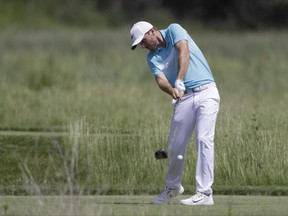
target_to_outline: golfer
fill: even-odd
[[[185,205],[213,205],[212,186],[214,179],[214,135],[217,116],[219,109],[220,97],[210,68],[203,54],[184,28],[177,24],[172,24],[163,30],[159,30],[151,24],[145,21],[141,21],[134,24],[130,32],[132,43],[131,49],[134,50],[138,44],[143,48],[148,49],[147,61],[156,82],[161,89],[172,97],[172,102],[174,109],[172,117],[169,139],[169,150],[170,152],[168,169],[166,175],[166,187],[159,196],[152,201],[153,204],[161,204],[170,202],[175,197],[183,193],[184,189],[181,183],[183,175],[184,163],[186,156],[187,147],[190,141],[193,129],[196,128],[196,145],[197,153],[196,176],[196,193],[192,197],[179,201]],[[182,155],[185,159],[179,159],[178,155]]]

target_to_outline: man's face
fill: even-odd
[[[145,34],[144,37],[140,43],[141,47],[149,50],[152,51],[156,49],[159,43],[158,42],[157,38],[154,33],[155,31],[153,30],[151,30]]]

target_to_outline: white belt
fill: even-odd
[[[185,94],[192,92],[193,92],[193,93],[202,91],[208,89],[208,88],[213,86],[216,87],[216,86],[215,82],[210,82],[212,83],[204,84],[203,85],[190,89],[186,89],[184,93]]]

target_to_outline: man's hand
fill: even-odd
[[[184,94],[184,92],[180,92],[178,89],[174,88],[172,90],[172,95],[171,95],[173,99],[177,100],[181,99]]]
[[[183,96],[186,89],[183,81],[179,79],[178,78],[175,82],[175,89],[177,89],[178,93],[177,98],[182,98],[182,96]]]

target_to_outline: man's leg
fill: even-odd
[[[180,101],[176,106],[172,118],[170,130],[169,141],[170,152],[169,161],[169,166],[166,175],[166,182],[167,186],[172,187],[179,187],[181,183],[183,174],[184,166],[184,162],[186,158],[186,153],[187,147],[190,141],[193,129],[195,125],[194,99],[193,94],[189,94]],[[180,160],[176,157],[181,154],[184,158]]]
[[[162,204],[171,201],[175,197],[183,193],[184,189],[181,184],[183,173],[186,149],[191,137],[193,128],[195,124],[195,115],[193,107],[194,101],[193,95],[186,95],[175,106],[174,111],[172,118],[169,139],[169,145],[170,149],[169,156],[169,166],[166,175],[166,187],[162,193],[157,198],[152,201],[152,203],[157,204]],[[182,154],[184,157],[183,159],[178,159],[177,156]]]
[[[216,87],[212,87],[204,91],[197,93],[195,99],[195,103],[197,108],[196,115],[196,140],[197,154],[196,177],[196,194],[190,198],[181,200],[181,204],[188,205],[214,205],[212,194],[212,187],[214,180],[214,135],[217,116],[219,110],[219,106],[220,98]]]
[[[212,185],[214,181],[214,142],[215,128],[217,116],[219,109],[219,96],[211,97],[211,95],[215,95],[215,90],[218,92],[216,88],[214,87],[203,92],[203,95],[200,94],[198,99],[196,121],[196,140],[197,154],[196,177],[196,191],[207,195],[212,194]],[[203,96],[203,98],[200,97]]]

